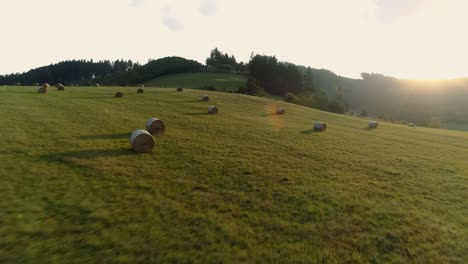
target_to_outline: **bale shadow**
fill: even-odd
[[[193,116],[197,116],[210,115],[209,113],[185,113],[181,115]]]
[[[363,130],[372,131],[376,129],[376,128],[365,127],[364,129],[363,127]]]
[[[88,150],[74,151],[58,153],[45,155],[41,156],[40,158],[49,162],[54,162],[65,163],[67,164],[71,162],[70,159],[81,159],[90,160],[98,158],[107,157],[113,157],[128,156],[134,154],[130,148],[118,148],[116,149],[98,149]]]
[[[318,132],[313,129],[308,129],[310,130],[306,130],[299,132],[302,134],[308,135],[318,133]]]
[[[79,136],[78,138],[82,140],[94,140],[117,139],[121,139],[125,138],[130,137],[130,133],[119,133],[117,134],[113,134],[95,135],[87,135]]]

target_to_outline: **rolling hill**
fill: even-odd
[[[136,95],[136,88],[76,87],[59,92],[51,88],[48,94],[40,95],[31,87],[0,87],[0,138],[0,194],[0,263],[58,262],[120,263],[286,263],[367,262],[466,263],[468,259],[468,166],[467,161],[468,133],[382,123],[377,130],[367,130],[367,120],[333,114],[269,99],[235,94],[190,90],[178,94],[173,88],[146,88],[144,94]],[[167,133],[159,139],[152,155],[136,155],[129,150],[128,138],[131,131],[144,128],[146,118],[157,117],[166,121]],[[311,130],[314,121],[326,121],[329,129],[323,134]],[[221,112],[215,116],[205,114],[210,104],[218,106]],[[278,105],[286,106],[284,117],[271,114]],[[124,99],[111,98],[117,90],[125,93]],[[201,94],[209,94],[212,102],[200,102]]]
[[[244,75],[231,73],[221,73],[201,72],[196,73],[187,73],[168,75],[157,78],[152,80],[145,83],[146,86],[159,87],[182,87],[195,89],[206,88],[212,86],[218,91],[230,92],[231,91],[236,91],[242,86],[246,84],[247,79]]]

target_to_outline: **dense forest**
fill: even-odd
[[[215,48],[209,54],[204,65],[196,61],[178,57],[168,57],[150,61],[143,66],[130,60],[105,61],[79,60],[66,61],[34,69],[27,72],[0,76],[0,85],[33,85],[46,82],[53,84],[57,83],[87,85],[98,83],[106,85],[137,85],[162,76],[171,74],[206,71],[242,74],[248,77],[246,84],[239,88],[238,92],[253,95],[283,97],[286,101],[336,113],[349,113],[397,122],[413,122],[423,126],[440,127],[444,124],[468,124],[468,105],[464,102],[468,96],[468,79],[463,79],[432,81],[421,81],[403,80],[372,73],[362,73],[362,79],[352,79],[339,76],[328,70],[311,68],[280,61],[274,56],[252,54],[248,62],[239,62],[236,58]]]
[[[139,67],[140,65],[129,60],[122,60],[110,61],[108,60],[95,62],[92,60],[73,60],[69,61],[65,61],[55,64],[34,69],[24,73],[19,73],[0,76],[0,85],[30,85],[47,82],[53,84],[58,83],[62,83],[67,85],[74,84],[89,85],[96,79],[131,70]]]

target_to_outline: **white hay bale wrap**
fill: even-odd
[[[285,114],[285,109],[282,107],[278,107],[276,110],[276,114],[281,115]]]
[[[321,122],[316,122],[314,125],[314,130],[317,131],[321,132],[325,132],[327,128],[327,125],[325,123]]]
[[[210,97],[208,95],[204,95],[204,97],[203,95],[201,100],[205,102],[206,102],[210,101]]]
[[[56,85],[57,91],[64,91],[65,90],[65,86],[62,84],[60,83]]]
[[[216,106],[210,106],[208,109],[208,113],[213,115],[218,114],[219,110]]]
[[[376,121],[369,121],[368,126],[369,128],[376,129],[378,126],[378,122]]]
[[[166,125],[164,121],[157,118],[151,118],[147,120],[146,125],[146,130],[151,134],[156,136],[160,136],[163,135],[166,129]]]
[[[145,130],[136,130],[134,131],[133,131],[130,137],[130,144],[132,149],[137,153],[151,153],[153,150],[155,145],[155,141],[153,137],[150,133]]]
[[[100,85],[101,84],[97,83],[93,86],[98,87],[100,87]]]
[[[42,87],[46,89],[49,88],[50,85],[48,83],[44,83],[43,85],[42,83]]]

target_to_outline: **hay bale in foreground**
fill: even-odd
[[[60,83],[56,85],[57,91],[64,91],[65,90],[65,86],[62,84]]]
[[[121,92],[117,92],[114,97],[115,98],[121,98],[125,95]]]
[[[151,118],[147,120],[146,125],[146,130],[151,134],[155,136],[162,136],[164,133],[166,129],[166,125],[164,121],[157,118]]]
[[[368,127],[372,129],[376,129],[378,126],[378,122],[376,121],[369,121],[368,126]]]
[[[46,94],[47,93],[47,89],[43,87],[40,87],[37,91],[37,93],[42,94]]]
[[[217,107],[215,106],[210,106],[208,109],[208,113],[213,115],[218,114],[219,111]]]
[[[205,102],[206,102],[210,101],[210,97],[208,95],[204,95],[201,100]]]
[[[177,88],[177,92],[183,92],[184,89],[182,88]]]
[[[130,137],[130,144],[132,149],[137,153],[151,153],[153,150],[155,145],[155,141],[152,135],[148,132],[144,130],[136,130],[134,131],[133,131]]]
[[[278,109],[277,107],[276,114],[281,115],[285,114],[285,109],[283,107],[279,107]]]
[[[324,132],[327,130],[327,125],[325,123],[321,122],[316,122],[314,125],[314,129],[315,131]]]
[[[137,94],[143,94],[144,92],[145,91],[141,88],[140,88],[138,89],[137,90]]]
[[[47,83],[43,83],[45,84],[42,84],[42,88],[45,88],[46,89],[50,87],[51,86]]]

